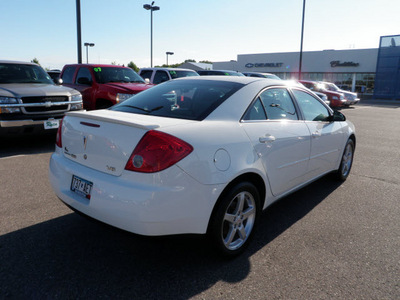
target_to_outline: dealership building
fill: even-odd
[[[381,37],[379,48],[369,49],[330,50],[316,51],[305,51],[302,55],[301,79],[305,80],[322,81],[327,81],[335,83],[343,88],[361,93],[366,96],[373,96],[383,98],[400,98],[400,35],[395,36],[387,36]],[[287,53],[277,53],[243,54],[237,56],[237,60],[213,63],[213,70],[235,70],[241,72],[259,72],[272,73],[283,79],[299,79],[300,52],[289,52]]]

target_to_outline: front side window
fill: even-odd
[[[292,120],[299,120],[297,115],[296,110],[291,97],[286,88],[272,88],[268,89],[261,93],[259,97],[265,109],[267,116],[269,120],[285,119]]]
[[[179,80],[172,80],[160,85],[158,85],[133,96],[127,100],[110,108],[112,110],[130,113],[176,118],[194,120],[202,120],[206,117],[230,96],[244,85],[239,83],[210,81],[188,80],[181,81]]]
[[[295,89],[293,89],[293,93],[296,98],[301,110],[302,110],[305,120],[310,121],[328,121],[330,114],[328,109],[318,100],[306,92]]]
[[[77,82],[83,78],[87,81],[85,82],[92,82],[92,77],[89,69],[85,67],[83,67],[79,69],[77,76]]]
[[[62,77],[63,83],[70,84],[74,83],[73,82],[73,76],[75,72],[76,68],[77,67],[71,66],[70,67],[66,67],[63,72]]]
[[[167,73],[168,72],[162,71],[156,71],[156,73],[154,77],[153,82],[154,84],[158,84],[169,80],[170,79]]]

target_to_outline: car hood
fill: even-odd
[[[122,92],[130,93],[132,92],[136,93],[147,89],[155,85],[151,84],[141,83],[132,83],[114,82],[112,82],[101,84],[104,85],[106,87],[108,87],[120,90]]]
[[[42,84],[29,83],[25,84],[0,84],[0,96],[9,97],[24,97],[28,96],[32,97],[39,96],[63,96],[67,95],[69,96],[73,94],[77,94],[79,93],[75,90],[67,87],[48,84]]]

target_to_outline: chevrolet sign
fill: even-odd
[[[256,67],[256,68],[269,67],[278,68],[282,66],[284,64],[280,62],[278,63],[248,63],[244,66],[247,68],[251,68]]]

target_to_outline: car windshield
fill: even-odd
[[[265,78],[274,79],[281,80],[281,78],[273,74],[264,74]]]
[[[331,83],[327,84],[325,84],[325,86],[328,90],[333,91],[340,91],[340,90],[335,84]]]
[[[18,64],[4,63],[0,63],[0,83],[27,83],[50,84],[54,84],[50,77],[40,66],[27,64]]]
[[[142,92],[117,105],[113,106],[111,110],[131,113],[192,120],[202,120],[206,117],[230,96],[244,85],[240,83],[222,81],[200,80],[177,80],[169,81]]]
[[[170,74],[172,79],[180,78],[181,77],[198,76],[200,75],[193,71],[179,70],[172,70],[168,72]]]
[[[92,67],[95,75],[96,82],[104,84],[105,83],[113,82],[132,83],[145,83],[142,77],[141,77],[135,72],[131,68],[113,67]]]

